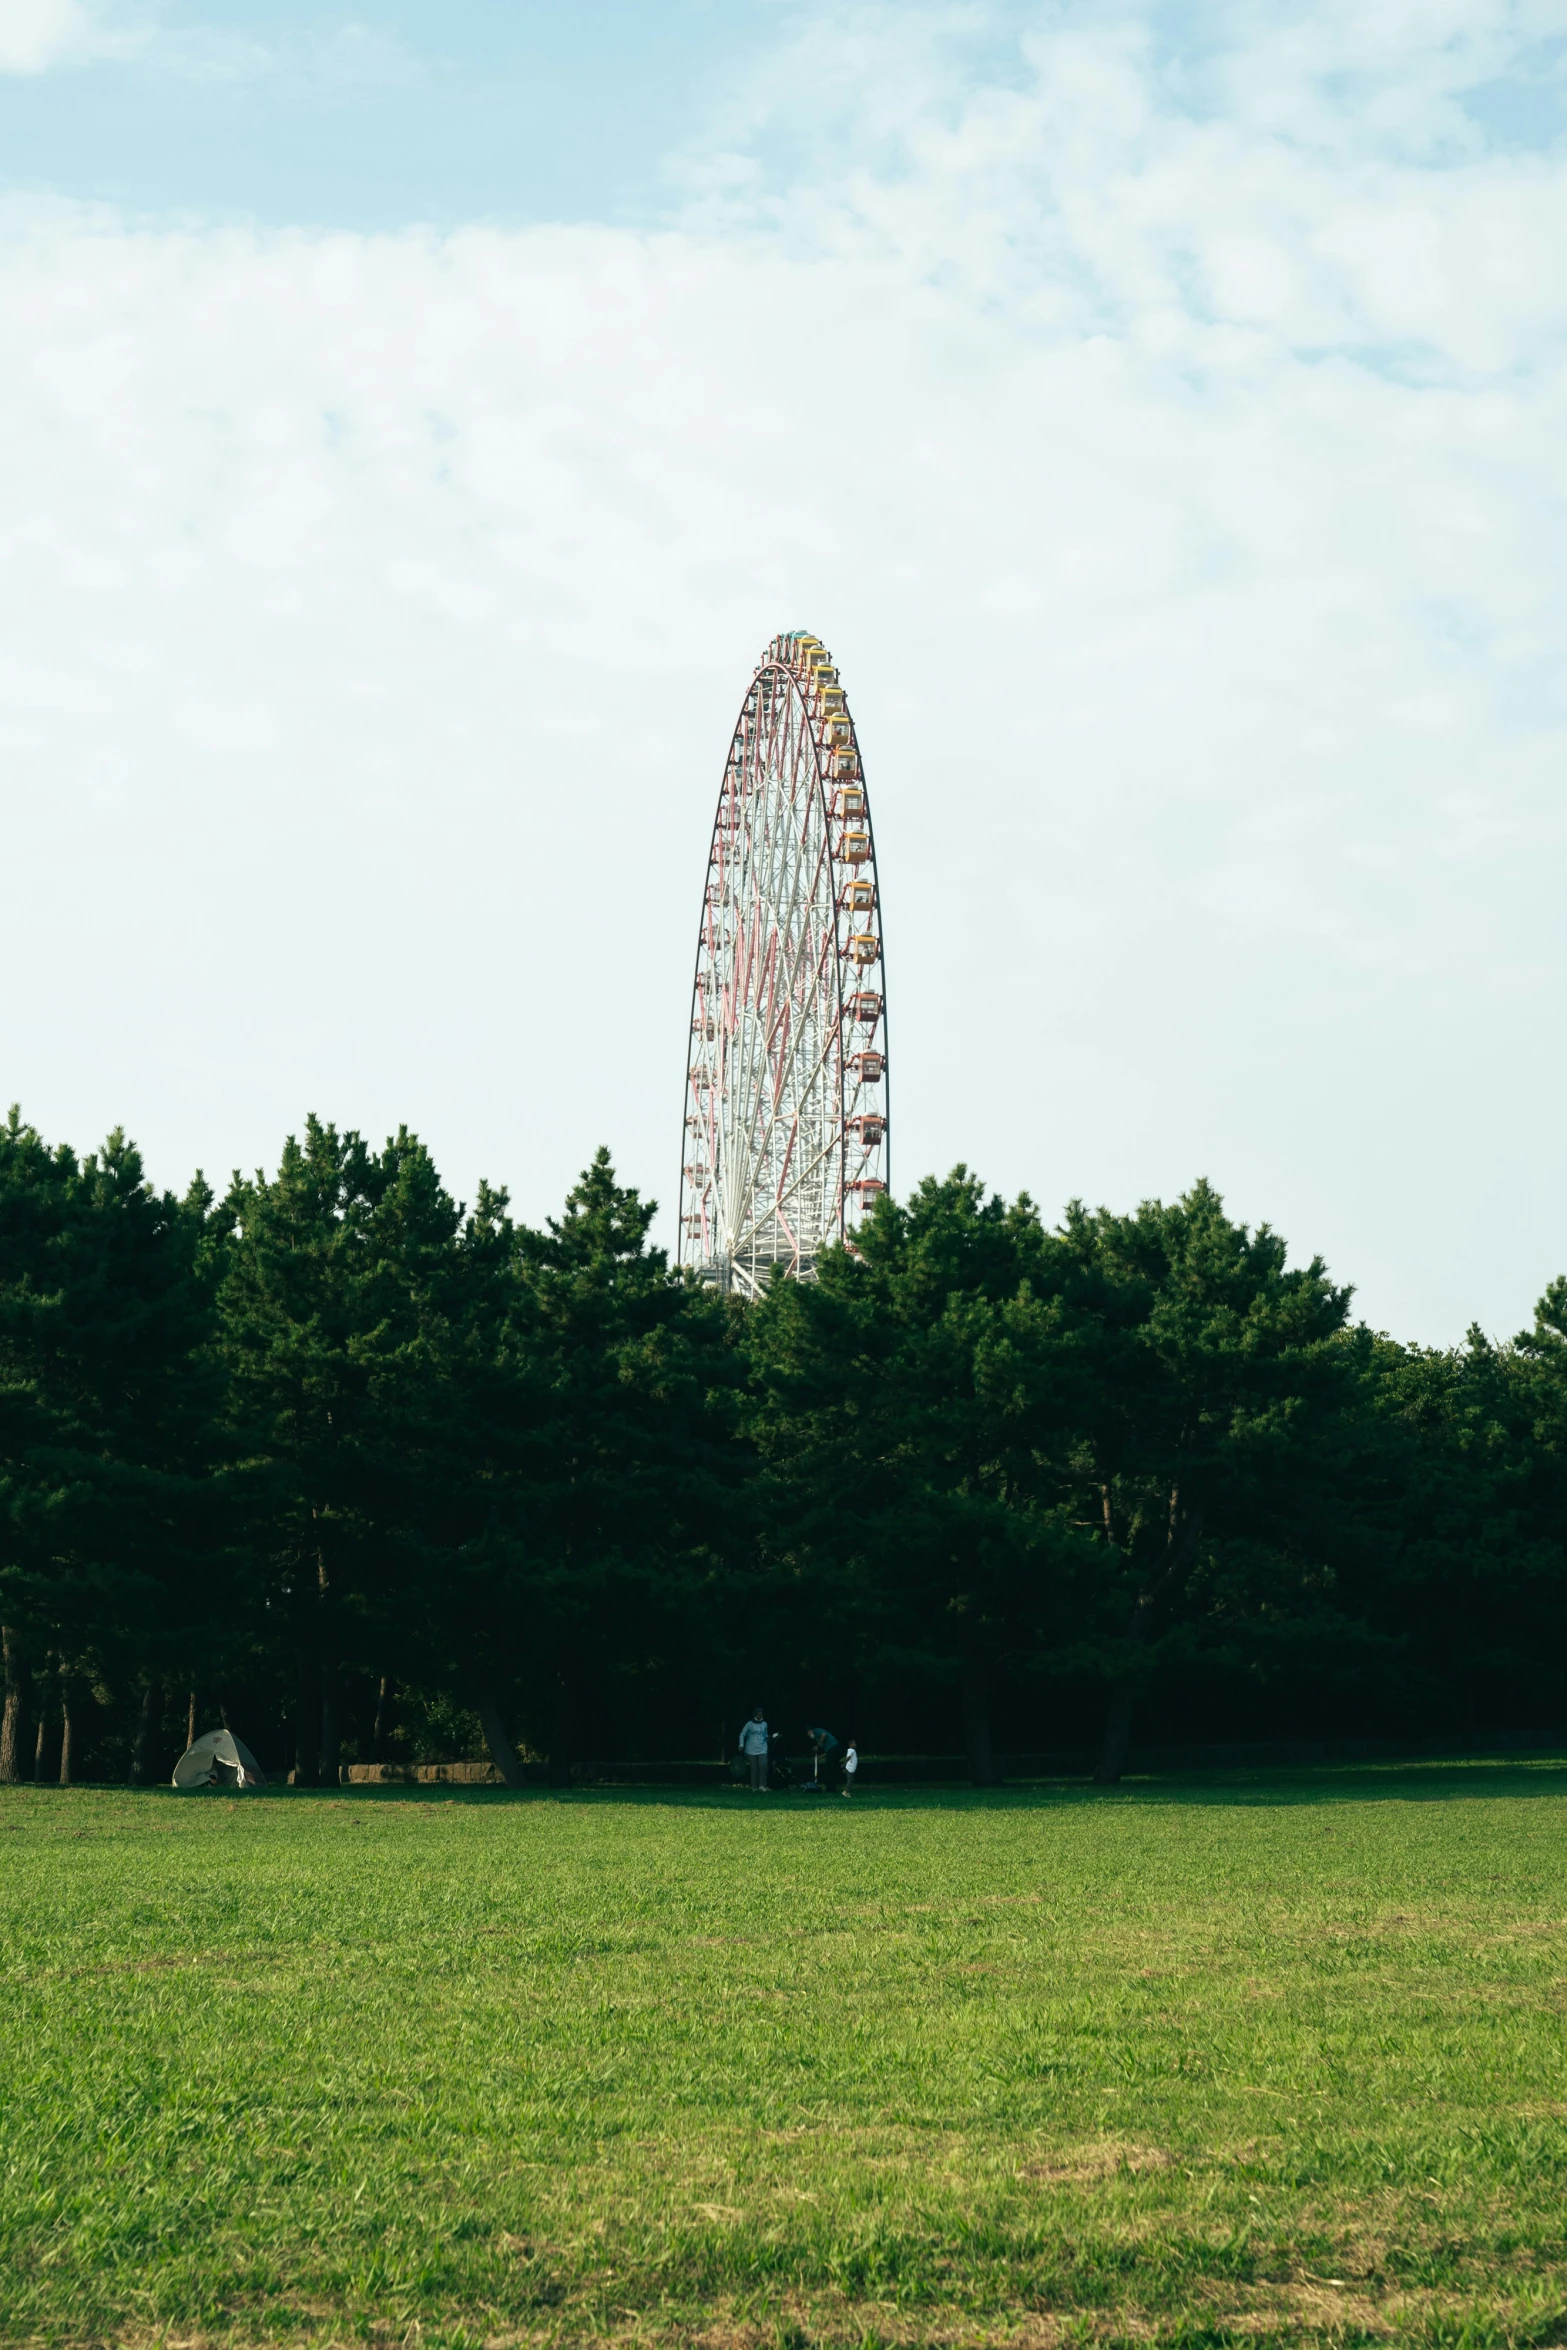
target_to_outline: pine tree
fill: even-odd
[[[438,1388],[456,1271],[461,1211],[444,1191],[426,1149],[404,1129],[377,1155],[360,1138],[310,1117],[302,1141],[289,1137],[274,1178],[236,1179],[223,1209],[231,1232],[219,1305],[233,1447],[240,1462],[253,1572],[287,1638],[295,1687],[295,1778],[301,1785],[336,1784],[340,1765],[340,1677],[350,1660],[376,1667],[404,1638],[398,1569],[415,1540],[414,1463],[428,1457],[421,1394],[426,1377]]]
[[[514,1232],[502,1284],[490,1282],[464,1372],[477,1448],[470,1499],[472,1535],[441,1568],[450,1639],[504,1775],[519,1769],[503,1716],[510,1695],[561,1783],[609,1702],[617,1674],[650,1664],[695,1625],[734,1529],[742,1458],[734,1438],[734,1401],[740,1375],[722,1302],[676,1277],[646,1238],[655,1208],[618,1182],[602,1148],[545,1232]],[[475,1233],[473,1247],[493,1246],[492,1234]]]
[[[20,1775],[23,1765],[23,1712],[30,1675],[39,1721],[51,1703],[63,1710],[62,1772],[79,1767],[84,1691],[97,1684],[133,1685],[149,1677],[186,1616],[209,1535],[208,1448],[214,1415],[208,1343],[213,1283],[206,1243],[207,1194],[198,1179],[184,1203],[147,1186],[139,1155],[118,1131],[83,1163],[66,1147],[50,1151],[14,1108],[0,1135],[0,1617],[5,1655],[4,1721],[0,1726],[0,1774]]]
[[[1350,1292],[1329,1282],[1320,1259],[1291,1270],[1284,1242],[1265,1225],[1254,1231],[1230,1221],[1214,1188],[1202,1181],[1173,1205],[1147,1201],[1132,1216],[1070,1207],[1061,1234],[1073,1271],[1062,1292],[1079,1337],[1080,1515],[1100,1536],[1101,1588],[1108,1629],[1100,1651],[1111,1687],[1099,1779],[1112,1784],[1124,1770],[1138,1703],[1154,1670],[1160,1633],[1205,1549],[1224,1539],[1275,1537],[1303,1507],[1355,1404],[1354,1363],[1345,1341]]]
[[[752,1315],[748,1343],[758,1388],[755,1436],[769,1465],[778,1523],[788,1530],[787,1566],[812,1575],[822,1613],[855,1618],[855,1631],[891,1664],[930,1657],[958,1695],[970,1776],[979,1785],[993,1778],[989,1689],[998,1664],[1042,1635],[1079,1542],[1064,1518],[1048,1460],[1061,1423],[1052,1375],[1057,1313],[1044,1293],[1054,1248],[1026,1196],[1008,1206],[962,1166],[943,1181],[925,1179],[904,1206],[883,1199],[851,1251],[827,1251],[816,1284],[776,1283]]]

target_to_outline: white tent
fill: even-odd
[[[188,1792],[215,1785],[224,1785],[241,1790],[266,1784],[264,1777],[249,1750],[225,1728],[206,1733],[192,1744],[175,1766],[172,1783],[178,1791]]]

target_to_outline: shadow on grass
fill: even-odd
[[[873,1776],[850,1801],[778,1789],[760,1797],[745,1788],[687,1789],[651,1786],[580,1786],[569,1790],[429,1787],[360,1787],[318,1790],[272,1788],[245,1800],[496,1808],[558,1804],[739,1812],[819,1814],[851,1819],[863,1812],[1039,1810],[1086,1806],[1210,1806],[1287,1807],[1374,1803],[1567,1798],[1567,1756],[1555,1751],[1535,1755],[1256,1768],[1130,1775],[1116,1788],[1099,1788],[1080,1778],[1027,1781],[986,1789],[949,1785],[876,1787]],[[166,1797],[174,1791],[160,1788],[147,1793]]]
[[[304,1790],[275,1784],[240,1797],[223,1788],[182,1795],[166,1785],[135,1788],[116,1782],[80,1782],[68,1788],[28,1783],[0,1790],[2,1798],[42,1801],[96,1793],[148,1802],[290,1805],[506,1808],[559,1805],[740,1813],[822,1815],[849,1821],[866,1812],[1028,1811],[1086,1807],[1285,1807],[1567,1798],[1567,1755],[1556,1749],[1531,1754],[1421,1759],[1131,1774],[1116,1788],[1099,1788],[1083,1777],[1040,1779],[981,1789],[953,1784],[877,1786],[872,1774],[847,1804],[836,1796],[775,1789],[759,1797],[746,1788],[586,1785],[560,1790],[539,1787],[363,1786]]]

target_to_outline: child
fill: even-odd
[[[846,1800],[850,1797],[858,1767],[857,1744],[852,1738],[845,1751],[843,1762],[844,1782],[841,1792]]]

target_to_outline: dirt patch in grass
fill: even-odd
[[[1166,2150],[1152,2146],[1105,2140],[1025,2164],[1017,2175],[1040,2184],[1057,2185],[1092,2184],[1118,2176],[1139,2176],[1173,2168],[1175,2158]]]
[[[1462,2339],[1504,2350],[1554,2350],[1567,2341],[1567,2305],[1556,2312],[1537,2302],[1524,2307],[1498,2294],[1479,2309],[1472,2299],[1440,2292],[1402,2292],[1379,2298],[1307,2277],[1265,2284],[1216,2286],[1179,2314],[1128,2307],[977,2311],[950,2303],[912,2308],[834,2293],[757,2298],[724,2295],[701,2309],[673,2300],[632,2308],[600,2289],[586,2300],[573,2295],[520,2323],[377,2321],[345,2330],[339,2314],[295,2306],[286,2323],[199,2331],[135,2328],[81,2338],[81,2350],[158,2350],[365,2350],[568,2350],[917,2350],[1054,2350],[1067,2343],[1097,2350],[1219,2350],[1229,2342],[1255,2350],[1337,2350],[1395,2340],[1413,2350],[1442,2350]],[[41,2335],[18,2350],[47,2350]]]

